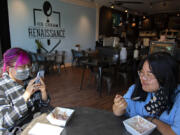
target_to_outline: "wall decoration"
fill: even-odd
[[[38,9],[34,8],[33,10],[34,26],[29,26],[28,30],[29,38],[31,38],[37,40],[47,40],[47,44],[52,46],[52,49],[48,51],[45,47],[43,50],[50,53],[54,51],[57,46],[61,43],[62,38],[66,37],[65,36],[65,32],[64,28],[61,28],[61,19],[60,12],[56,11],[53,11],[53,9],[50,3],[51,2],[45,1],[43,4],[42,9]],[[50,16],[55,15],[58,19],[57,22],[51,22],[50,17]],[[46,17],[46,21],[42,20],[43,19],[38,18],[38,15],[45,15]],[[57,40],[57,43],[55,45],[51,45],[51,39],[56,40]]]
[[[58,51],[66,51],[65,63],[71,64],[72,59],[72,55],[71,50],[75,44],[81,44],[81,49],[85,50],[88,48],[95,49],[96,33],[96,8],[89,8],[85,5],[81,5],[74,3],[64,1],[54,0],[8,0],[9,25],[10,29],[11,47],[19,47],[31,52],[36,53],[37,51],[37,46],[34,40],[39,40],[42,44],[42,45],[48,52],[41,48],[41,53],[46,53]],[[45,34],[40,31],[49,31]],[[36,36],[38,30],[39,34],[40,35]],[[59,32],[56,35],[57,30]],[[53,32],[54,36],[51,36]],[[33,13],[35,15],[35,19],[34,17]]]

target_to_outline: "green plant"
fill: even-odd
[[[37,49],[41,49],[42,48],[42,44],[39,40],[35,40],[36,46],[37,44]]]

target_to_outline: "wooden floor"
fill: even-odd
[[[51,104],[54,106],[67,107],[71,107],[82,106],[91,107],[99,109],[103,109],[105,110],[112,111],[113,98],[117,92],[123,94],[124,94],[127,89],[127,85],[126,88],[123,84],[123,80],[118,80],[118,82],[113,85],[112,91],[110,95],[108,94],[106,85],[103,83],[104,84],[102,90],[103,88],[102,96],[100,97],[98,92],[96,89],[96,84],[93,77],[89,78],[89,72],[90,71],[86,70],[85,75],[85,77],[82,90],[80,90],[80,83],[82,71],[83,70],[79,67],[68,67],[70,68],[66,68],[66,72],[63,68],[60,73],[55,72],[47,74],[45,78],[46,85],[49,93],[51,97]]]

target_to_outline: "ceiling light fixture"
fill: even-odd
[[[136,25],[136,19],[134,17],[132,20],[132,27],[135,27]]]
[[[135,27],[136,25],[136,23],[134,21],[132,24],[132,27]]]
[[[110,7],[113,8],[114,8],[114,5],[112,3]]]
[[[125,12],[126,14],[128,11],[128,9],[126,9]]]

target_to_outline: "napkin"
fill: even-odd
[[[36,123],[31,129],[28,133],[30,135],[60,135],[60,134],[63,130],[63,128],[47,124],[40,123]]]

